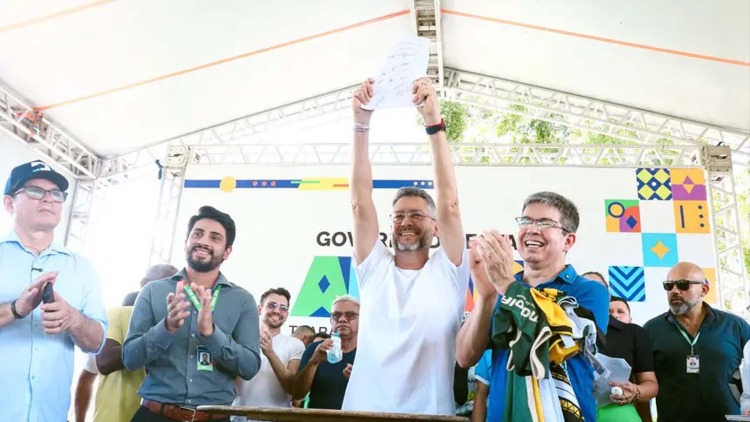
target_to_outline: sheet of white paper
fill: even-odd
[[[386,108],[413,107],[411,87],[415,80],[426,75],[429,56],[429,39],[411,36],[400,41],[389,55],[385,63],[375,78],[375,83],[373,87],[373,96],[367,105],[362,105],[363,109],[372,110]]]

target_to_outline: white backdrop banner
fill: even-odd
[[[581,219],[577,240],[567,259],[579,272],[598,271],[609,279],[611,293],[630,301],[634,322],[641,323],[667,310],[666,294],[661,285],[669,268],[680,261],[691,261],[705,269],[711,286],[707,301],[716,305],[715,259],[703,169],[656,169],[472,167],[460,166],[456,169],[463,222],[467,236],[491,228],[516,236],[518,230],[514,218],[520,215],[524,198],[535,191],[554,191],[571,199],[578,207]],[[301,324],[310,324],[318,330],[328,328],[331,303],[338,296],[345,294],[358,295],[355,273],[351,267],[352,223],[348,184],[349,167],[343,166],[216,166],[200,165],[188,167],[181,203],[172,264],[185,266],[184,243],[188,220],[202,205],[210,205],[230,214],[237,223],[237,235],[232,254],[222,267],[224,274],[232,281],[246,288],[258,299],[261,293],[272,287],[285,287],[292,293],[288,331]],[[374,184],[373,195],[377,210],[382,240],[390,247],[391,227],[389,215],[394,194],[401,186],[417,186],[433,192],[431,167],[426,166],[374,167]],[[466,308],[469,312],[474,305],[471,283],[466,299]],[[522,271],[523,263],[517,254],[517,270]]]

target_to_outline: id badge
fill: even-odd
[[[213,371],[213,363],[212,359],[211,354],[206,347],[202,346],[198,346],[196,349],[196,354],[197,370],[208,371]]]
[[[687,358],[686,365],[686,369],[687,373],[692,374],[698,374],[700,371],[700,367],[699,356],[697,355],[688,355]]]

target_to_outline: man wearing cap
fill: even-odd
[[[671,268],[663,285],[667,293],[669,311],[650,320],[644,326],[649,335],[653,347],[655,372],[659,385],[659,393],[656,399],[659,421],[700,421],[704,422],[725,421],[725,415],[740,415],[739,401],[732,389],[733,375],[738,369],[743,358],[743,347],[750,338],[750,325],[738,316],[712,308],[702,300],[710,289],[703,270],[693,263],[681,262]]]
[[[3,202],[6,211],[11,215],[13,230],[0,238],[0,353],[13,363],[0,366],[0,397],[3,397],[3,420],[24,421],[65,421],[70,404],[70,393],[75,345],[86,353],[98,353],[104,344],[106,328],[106,315],[96,274],[90,262],[71,252],[59,242],[54,240],[54,229],[59,224],[69,183],[66,178],[38,160],[23,164],[13,169],[5,186]],[[54,303],[41,304],[43,287],[47,283],[53,283]]]

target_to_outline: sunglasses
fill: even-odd
[[[705,284],[701,281],[681,280],[668,280],[663,282],[663,286],[666,291],[671,291],[676,284],[678,290],[685,291],[689,289],[690,285],[697,284]]]

